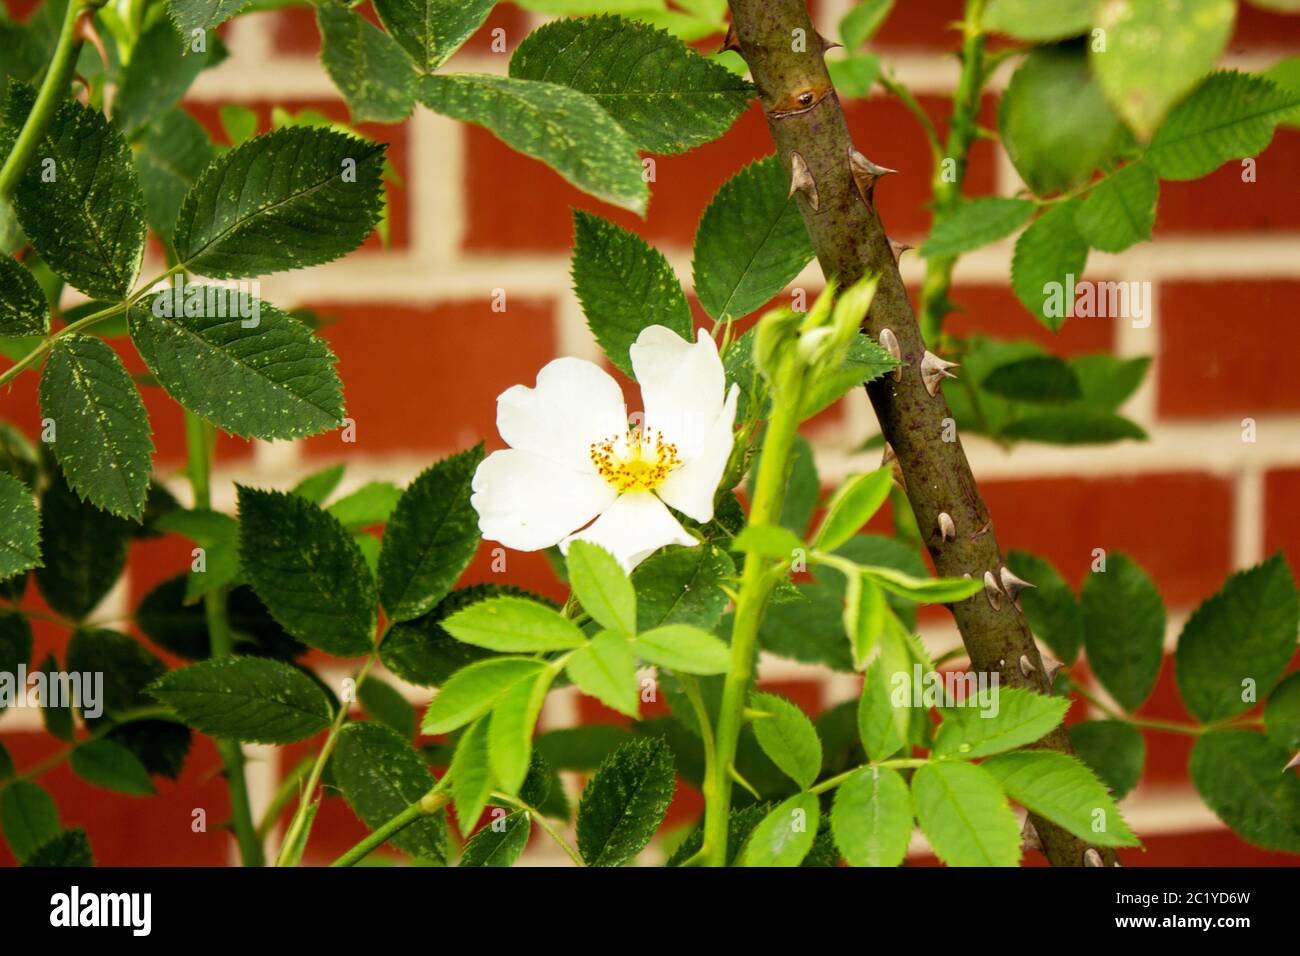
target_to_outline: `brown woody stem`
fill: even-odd
[[[884,433],[901,465],[908,496],[924,541],[941,576],[999,576],[1003,561],[988,511],[982,499],[960,440],[944,441],[945,422],[952,421],[941,387],[932,398],[922,381],[921,368],[925,345],[887,236],[875,209],[858,193],[850,170],[849,151],[855,147],[825,65],[822,48],[803,0],[729,0],[736,36],[756,85],[778,153],[789,171],[792,153],[799,152],[816,186],[819,202],[814,210],[805,197],[797,200],[823,272],[846,287],[864,275],[878,273],[881,281],[864,328],[876,340],[886,327],[896,335],[906,367],[898,383],[889,375],[866,388]],[[999,674],[1000,685],[1049,692],[1039,651],[1019,609],[1003,595],[996,610],[983,592],[951,607],[974,670]],[[1033,816],[1045,854],[1054,865],[1081,866],[1089,845],[1056,825]],[[1068,752],[1069,740],[1059,728],[1039,745]],[[957,533],[952,541],[941,540],[939,513],[951,515]],[[1027,677],[1018,664],[1023,655],[1032,667]],[[1099,848],[1106,863],[1114,861],[1113,853]],[[860,151],[871,156],[872,143]]]

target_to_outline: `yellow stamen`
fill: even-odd
[[[630,427],[626,435],[612,437],[592,444],[590,453],[592,462],[598,473],[620,493],[635,490],[653,490],[663,482],[671,471],[681,463],[676,446],[657,433],[643,433],[640,427]]]

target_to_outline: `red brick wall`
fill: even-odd
[[[1178,621],[1231,571],[1281,548],[1300,569],[1300,386],[1291,365],[1300,343],[1294,308],[1300,296],[1300,132],[1289,130],[1258,158],[1259,182],[1245,185],[1231,165],[1199,183],[1163,184],[1156,243],[1092,262],[1097,276],[1153,281],[1159,314],[1148,330],[1106,320],[1075,319],[1056,337],[1034,322],[1008,290],[1009,247],[1000,245],[971,257],[958,271],[953,332],[1030,337],[1068,355],[1105,349],[1155,358],[1149,381],[1124,410],[1151,432],[1151,443],[1069,451],[1026,447],[1009,455],[975,439],[967,442],[1004,546],[1044,553],[1077,585],[1096,546],[1129,551],[1152,573]],[[513,152],[482,130],[420,113],[409,124],[366,128],[387,143],[404,185],[392,189],[392,244],[386,251],[375,241],[341,263],[263,282],[263,295],[282,306],[309,305],[338,320],[324,331],[338,357],[358,442],[344,446],[335,434],[272,448],[222,441],[219,505],[231,506],[230,479],[284,487],[309,470],[333,461],[349,462],[350,485],[379,476],[405,481],[436,457],[494,436],[495,396],[558,354],[597,355],[569,289],[570,208],[590,209],[634,229],[663,248],[688,279],[689,248],[698,218],[716,188],[742,164],[771,151],[763,119],[754,109],[722,139],[683,156],[659,158],[649,215],[643,222],[580,194],[543,166]],[[224,819],[227,801],[214,748],[200,740],[179,782],[159,782],[160,797],[142,800],[93,790],[62,768],[41,778],[55,793],[66,825],[85,826],[101,863],[219,864],[232,858],[226,831],[191,832],[190,810],[206,807],[211,825]],[[242,19],[226,32],[234,56],[195,87],[187,106],[214,130],[218,105],[235,100],[256,107],[266,123],[272,105],[347,113],[314,59],[318,45],[311,11],[296,8]],[[1268,864],[1294,861],[1251,848],[1216,824],[1188,787],[1184,739],[1148,734],[1148,773],[1128,805],[1147,846],[1124,857],[1140,864]],[[882,217],[895,237],[922,238],[928,228],[928,151],[914,121],[893,100],[877,98],[847,106],[852,130],[874,160],[903,171],[878,190]],[[927,111],[943,119],[961,0],[907,0],[878,35],[880,48],[906,71]],[[845,456],[873,430],[865,398],[855,395],[819,421],[814,436],[827,481],[875,460]],[[1230,52],[1258,65],[1300,50],[1300,21],[1244,6]],[[167,541],[136,545],[124,593],[111,596],[98,617],[119,618],[154,584],[186,568],[188,547]],[[853,683],[776,663],[769,684],[813,713],[850,695]],[[511,49],[530,28],[529,16],[504,3],[455,61],[456,68],[503,72],[507,56],[490,51],[490,30],[503,28]],[[326,801],[308,859],[325,861],[358,839],[363,830],[340,800]],[[1013,194],[1020,186],[995,144],[980,142],[972,160],[968,192]],[[147,396],[164,474],[184,453],[179,412],[161,395]],[[251,750],[254,804],[264,806],[278,779],[308,748]],[[57,749],[31,722],[8,713],[0,731],[20,768]],[[0,416],[36,433],[35,376],[27,375],[0,396]],[[565,693],[547,707],[547,725],[621,719],[593,702]],[[542,557],[510,554],[511,581],[554,596],[561,595]],[[1145,714],[1184,720],[1168,663]],[[942,613],[921,617],[926,639],[950,647],[956,634]],[[699,810],[699,796],[683,786],[672,817],[682,823]],[[65,642],[58,627],[37,624],[38,655]],[[486,546],[466,580],[493,578]],[[831,26],[848,3],[822,0],[816,8]],[[1258,420],[1258,442],[1240,441],[1244,417]],[[489,307],[495,287],[509,295],[505,314]],[[32,0],[6,0],[14,15],[24,16]],[[920,264],[907,256],[904,275],[915,285]],[[992,126],[997,94],[987,98],[984,120]]]

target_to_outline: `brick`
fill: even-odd
[[[183,409],[159,387],[152,385],[140,385],[139,390],[149,418],[155,450],[155,463],[162,464],[181,462],[186,456]],[[38,441],[41,433],[41,420],[38,394],[40,375],[35,371],[30,370],[0,391],[0,419],[16,427],[32,441]],[[107,340],[122,360],[128,372],[134,375],[147,373],[147,368],[127,337]],[[251,442],[221,434],[218,443],[219,460],[246,458],[251,455]]]
[[[994,518],[996,534],[1003,549],[1025,549],[1050,559],[1073,585],[1078,585],[1090,569],[1093,548],[1127,552],[1149,572],[1170,607],[1193,605],[1218,589],[1230,568],[1232,536],[1232,488],[1229,480],[1201,473],[1160,473],[1143,475],[1090,478],[1060,477],[980,482],[982,494]]]
[[[846,103],[846,114],[851,134],[857,146],[875,162],[899,170],[899,174],[883,180],[877,187],[875,195],[880,217],[889,235],[896,239],[925,237],[930,227],[931,177],[933,173],[931,151],[917,120],[894,98],[875,97],[867,100],[853,100]],[[996,154],[994,144],[987,140],[979,140],[972,146],[964,190],[968,196],[983,196],[996,190]],[[918,95],[917,100],[937,126],[941,137],[946,139],[951,102],[946,96]],[[996,97],[984,96],[978,121],[985,126],[996,126]]]
[[[176,534],[169,534],[161,537],[133,541],[130,546],[127,568],[128,588],[128,610],[133,614],[145,596],[163,582],[188,571],[192,560],[191,554],[194,544],[188,539]],[[168,652],[147,639],[132,620],[129,629],[124,623],[117,626],[130,632],[151,653],[161,658],[171,667],[183,666],[189,662]]]
[[[458,588],[478,583],[506,584],[522,588],[561,604],[568,597],[568,588],[558,578],[544,552],[521,552],[508,549],[496,542],[484,540],[481,544],[475,557],[458,582]],[[503,556],[497,549],[503,549],[505,562],[497,560]]]
[[[212,741],[197,734],[178,782],[155,777],[157,796],[135,797],[114,793],[86,783],[75,776],[65,762],[41,776],[37,782],[51,793],[60,811],[61,825],[85,828],[98,865],[213,866],[226,864],[233,849],[229,831],[220,826],[228,817],[228,797],[217,754]],[[43,733],[7,733],[4,742],[20,771],[56,753],[67,746]],[[206,832],[194,833],[192,811],[198,807],[206,810]],[[15,865],[7,847],[0,841],[0,866]]]
[[[1146,744],[1146,761],[1141,781],[1142,786],[1156,786],[1188,782],[1188,762],[1194,741],[1193,737],[1176,733],[1143,729],[1142,733]],[[1165,655],[1155,687],[1147,701],[1135,712],[1144,718],[1172,721],[1185,724],[1195,723],[1183,706],[1176,681],[1173,655]]]
[[[1271,145],[1257,157],[1254,182],[1244,182],[1241,161],[1231,161],[1204,178],[1185,182],[1162,182],[1155,231],[1158,236],[1194,233],[1223,233],[1293,232],[1300,228],[1300,192],[1294,188],[1292,173],[1300,164],[1300,130],[1279,128]]]
[[[320,53],[321,39],[314,9],[309,5],[301,7],[292,6],[283,8],[275,13],[275,24],[271,31],[272,43],[277,53],[283,54],[315,57]],[[376,11],[370,0],[364,0],[353,7],[358,14],[377,27],[382,28]]]
[[[1300,50],[1300,18],[1265,10],[1250,3],[1240,3],[1238,9],[1235,31],[1229,47],[1230,53],[1259,48],[1274,50]]]
[[[1142,834],[1143,844],[1142,848],[1128,848],[1119,850],[1119,857],[1123,865],[1130,866],[1196,867],[1210,865],[1218,867],[1296,866],[1294,855],[1264,850],[1248,844],[1226,828],[1146,835]]]
[[[800,680],[796,679],[778,680],[764,680],[760,679],[758,683],[759,690],[782,697],[794,703],[802,709],[807,716],[814,719],[820,715],[825,708],[824,699],[824,688],[821,683],[815,680]]]
[[[583,726],[596,724],[603,725],[612,725],[630,728],[632,724],[631,718],[606,706],[597,699],[581,694],[577,701],[575,725]],[[671,710],[666,699],[662,694],[657,693],[654,700],[640,702],[640,711],[642,720],[652,720],[671,716]]]
[[[664,827],[691,826],[702,817],[704,806],[702,794],[679,778],[676,783],[675,793],[665,815]],[[575,725],[607,724],[629,728],[632,723],[630,718],[607,707],[599,701],[585,695],[579,695],[577,700]],[[660,694],[655,701],[643,701],[640,705],[641,717],[647,720],[670,716],[670,710],[664,697]],[[590,779],[590,775],[585,775],[582,784],[584,788]],[[574,800],[575,812],[577,804]]]
[[[583,194],[538,161],[514,151],[481,126],[463,124],[467,194],[469,198],[464,243],[466,250],[567,251],[572,244],[571,206],[589,210],[637,232],[653,243],[691,244],[696,223],[715,190],[746,163],[773,151],[760,111],[756,105],[746,112],[725,136],[682,156],[656,158],[656,172],[646,221]]]
[[[320,37],[313,8],[307,7],[287,7],[277,12],[271,34],[275,51],[283,55],[316,57],[320,49]],[[525,12],[511,5],[500,4],[496,6],[483,25],[464,45],[453,60],[467,53],[480,55],[492,53],[492,31],[499,28],[505,31],[507,50],[511,52],[528,31],[529,19]],[[370,21],[378,26],[378,18],[371,3],[367,2],[355,8]]]
[[[1188,782],[1188,763],[1195,739],[1190,735],[1143,729],[1147,757],[1142,780],[1142,785],[1157,785]],[[1176,679],[1174,655],[1165,655],[1156,685],[1149,698],[1136,712],[1140,717],[1190,724],[1198,722],[1185,709]],[[1243,716],[1261,717],[1262,703],[1247,711]],[[1288,668],[1288,672],[1294,671],[1300,663],[1299,654]],[[1260,697],[1264,699],[1272,688],[1261,687]]]
[[[960,44],[960,35],[954,25],[964,18],[964,0],[928,0],[923,3],[914,2],[897,4],[872,41],[872,47],[888,50],[899,49],[956,49]],[[1228,49],[1230,53],[1262,48],[1292,50],[1300,47],[1300,18],[1270,12],[1243,2],[1238,7],[1236,29]],[[993,46],[1000,46],[1000,40],[994,37]]]
[[[680,156],[658,157],[648,216],[644,221],[586,196],[537,161],[513,151],[481,127],[465,125],[466,185],[470,200],[464,238],[466,250],[568,251],[572,237],[570,206],[592,211],[637,232],[652,243],[690,247],[701,215],[718,188],[748,162],[772,154],[773,147],[760,107],[755,103],[723,137]],[[894,236],[918,236],[928,231],[929,214],[923,207],[929,198],[930,152],[916,121],[893,99],[877,98],[846,103],[849,125],[859,143],[879,145],[863,149],[876,161],[904,173],[883,182],[876,193],[882,217]],[[983,140],[975,145],[967,189],[973,194],[991,193],[996,183],[993,145]],[[947,99],[927,96],[920,101],[937,120],[947,113]],[[987,98],[984,122],[992,122],[994,100]]]
[[[1158,364],[1157,409],[1162,417],[1254,416],[1300,411],[1300,387],[1276,358],[1300,351],[1300,332],[1291,316],[1300,291],[1300,281],[1224,279],[1211,282],[1168,282],[1159,291],[1161,360]],[[1266,430],[1258,440],[1268,441]]]
[[[953,28],[953,24],[962,20],[964,15],[964,0],[929,0],[923,3],[897,3],[873,39],[872,46],[884,49],[908,48],[957,49],[961,42],[961,33]]]
[[[1054,353],[1068,357],[1097,352],[1107,352],[1113,350],[1115,335],[1114,320],[1107,318],[1076,318],[1068,321],[1058,333],[1051,332],[1022,305],[1007,284],[994,285],[955,285],[951,297],[963,310],[952,314],[945,320],[944,331],[962,337],[978,334],[1004,339],[1028,339],[1045,347]],[[913,289],[912,304],[917,305],[917,290]]]
[[[409,247],[411,231],[409,203],[409,192],[412,176],[409,164],[409,124],[360,123],[354,128],[365,137],[388,145],[386,157],[400,179],[400,183],[385,183],[389,202],[389,248],[402,249]],[[280,107],[293,114],[308,110],[320,112],[333,121],[347,123],[349,119],[347,108],[341,99],[305,99],[285,101],[273,100],[243,101],[238,104],[253,110],[259,119],[258,132],[263,133],[271,130],[271,115],[273,107]],[[186,100],[185,107],[219,142],[227,142],[218,112],[225,103]],[[383,252],[385,248],[377,232],[373,232],[360,248],[371,252]]]
[[[481,27],[452,59],[451,64],[468,54],[476,55],[509,55],[530,31],[531,21],[527,12],[511,4],[497,4]],[[493,49],[494,31],[503,29],[506,48],[505,54]]]
[[[275,22],[270,31],[273,47],[278,54],[289,56],[316,56],[320,48],[320,39],[314,9],[309,6],[291,6],[274,13]],[[374,18],[372,9],[368,3],[359,8],[368,19]]]
[[[34,574],[29,574],[27,588],[20,606],[25,611],[29,612],[29,622],[33,635],[33,651],[31,665],[39,664],[48,654],[53,653],[62,661],[64,657],[64,650],[70,638],[70,629],[48,618],[56,614],[45,602],[37,587]]]
[[[4,7],[11,19],[20,22],[25,21],[40,4],[40,0],[4,0]]]
[[[759,681],[761,690],[785,697],[798,705],[813,718],[823,710],[823,688],[815,681],[787,680],[783,681]],[[702,816],[704,805],[700,792],[679,779],[675,796],[665,818],[665,825],[671,826],[691,824]],[[606,707],[598,701],[585,695],[578,698],[576,721],[577,725],[610,724],[627,727],[631,725],[630,719]],[[661,695],[657,701],[642,703],[641,710],[644,720],[668,716],[670,711]]]
[[[1295,576],[1300,577],[1300,469],[1286,469],[1267,472],[1265,476],[1265,525],[1264,546],[1266,555],[1280,550],[1284,551]]]
[[[0,388],[0,419],[20,431],[32,442],[39,441],[41,429],[41,416],[38,397],[39,373],[30,370],[21,374],[9,384]]]
[[[534,384],[537,371],[555,352],[552,307],[549,302],[510,297],[506,313],[492,313],[487,289],[481,299],[444,303],[423,308],[370,305],[322,306],[322,311],[341,320],[322,330],[339,359],[338,371],[345,384],[347,415],[356,421],[356,444],[343,444],[338,431],[307,440],[303,447],[309,456],[345,459],[355,453],[376,455],[402,450],[450,451],[471,446],[482,438],[495,439],[496,396],[513,384]],[[418,393],[406,392],[402,383],[419,383]]]
[[[184,417],[181,407],[156,386],[141,386],[140,393],[149,417],[156,454],[155,461],[159,463],[177,462],[185,458]],[[16,427],[34,442],[39,439],[42,418],[38,399],[39,375],[30,372],[23,375],[0,395],[0,418]],[[146,372],[146,367],[126,338],[110,341],[130,373],[135,374]],[[251,453],[251,444],[245,441],[224,435],[219,440],[219,458],[247,458]]]

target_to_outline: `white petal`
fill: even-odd
[[[733,429],[737,406],[739,387],[733,384],[723,408],[694,456],[672,471],[656,490],[659,497],[669,505],[699,522],[707,522],[713,518],[714,499],[731,453],[734,440]]]
[[[691,546],[698,544],[697,540],[689,535],[658,498],[646,490],[624,493],[588,527],[561,542],[561,549],[567,554],[568,544],[574,540],[583,540],[601,546],[615,556],[623,568],[628,573],[645,558],[660,548],[672,544]]]
[[[479,526],[484,537],[520,551],[534,551],[554,545],[612,505],[617,494],[610,485],[593,473],[584,474],[528,451],[509,449],[492,453],[479,465],[472,482],[471,503],[479,515]]]
[[[714,341],[704,330],[700,329],[694,345],[664,326],[651,326],[642,331],[630,349],[630,356],[643,397],[647,430],[659,431],[676,446],[683,460],[693,456],[711,430],[722,408],[725,388],[725,372]]]
[[[497,425],[501,436],[511,447],[530,452],[586,473],[594,472],[590,459],[590,448],[593,443],[625,433],[627,429],[626,407],[620,387],[610,375],[593,363],[574,358],[560,358],[549,363],[539,371],[535,389],[516,384],[498,397]]]

